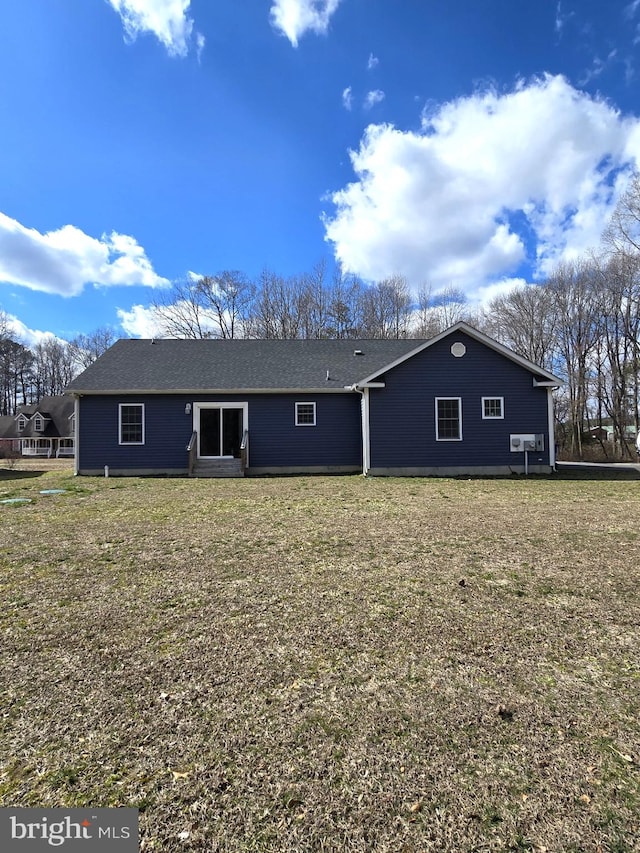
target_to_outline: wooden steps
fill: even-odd
[[[198,478],[237,478],[245,476],[241,466],[241,460],[236,458],[222,458],[220,459],[200,459],[196,460],[193,471],[190,476]]]

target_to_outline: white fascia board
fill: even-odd
[[[252,389],[242,388],[208,388],[186,389],[142,389],[138,388],[128,389],[88,390],[74,389],[72,393],[74,397],[89,396],[146,395],[226,395],[230,394],[239,395],[272,394],[325,394],[346,393],[353,390],[353,386],[337,386],[333,388],[267,388],[263,389],[259,388]]]
[[[365,385],[381,374],[392,369],[456,332],[461,331],[531,372],[544,377],[555,385],[560,386],[564,384],[558,377],[525,358],[517,354],[507,347],[470,326],[463,321],[459,321],[435,337],[430,339],[357,383],[359,387]]]

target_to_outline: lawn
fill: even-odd
[[[26,806],[138,806],[142,850],[301,853],[308,851],[382,851],[392,853],[511,851],[618,853],[640,850],[640,481],[620,472],[615,479],[594,479],[578,473],[551,478],[455,479],[272,478],[237,480],[74,478],[67,467],[49,471],[0,469],[0,499],[31,498],[31,502],[0,504],[0,804]]]

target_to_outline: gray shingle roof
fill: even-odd
[[[62,395],[42,397],[39,403],[19,406],[15,415],[3,416],[0,420],[0,438],[56,438],[60,437],[69,438],[73,436],[72,424],[70,418],[74,411],[73,399]],[[44,431],[36,431],[33,415],[40,413],[44,418]],[[19,414],[25,414],[29,419],[22,432],[18,428],[17,418]]]
[[[340,390],[374,373],[420,346],[424,341],[414,339],[404,340],[227,340],[121,339],[67,386],[67,391],[76,393],[238,390]]]
[[[69,438],[74,435],[70,418],[74,411],[73,399],[63,395],[42,397],[38,403],[19,406],[15,415],[6,416],[9,420],[2,419],[0,426],[0,437],[7,438],[55,438],[62,437]],[[35,413],[40,413],[44,418],[44,431],[36,431],[34,417]],[[18,429],[17,417],[21,413],[30,418],[22,431]]]
[[[15,421],[15,416],[11,415],[0,416],[0,439],[13,439],[16,426]]]

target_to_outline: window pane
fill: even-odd
[[[456,399],[438,400],[438,439],[460,439],[459,401]]]
[[[502,398],[484,398],[484,418],[502,418]]]
[[[313,403],[305,404],[298,403],[300,404],[296,404],[296,425],[315,425],[315,406]]]
[[[123,405],[120,410],[121,424],[121,443],[142,443],[143,439],[143,417],[141,405]]]

